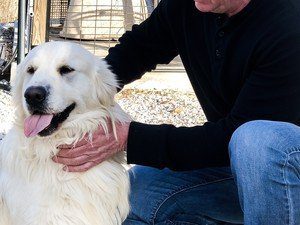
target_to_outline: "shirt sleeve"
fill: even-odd
[[[252,72],[245,81],[233,107],[227,117],[215,122],[208,122],[201,126],[197,126],[189,128],[185,127],[181,127],[177,128],[171,125],[149,125],[133,122],[130,127],[127,153],[128,163],[137,164],[161,168],[168,167],[174,170],[187,170],[198,169],[206,167],[223,166],[229,166],[228,144],[232,134],[239,126],[248,121],[255,120],[264,120],[283,121],[293,123],[299,126],[300,115],[300,35],[292,35],[292,36],[280,39],[274,43],[269,44],[256,53]]]
[[[178,2],[178,0],[162,0],[159,4],[148,19],[147,19],[139,25],[135,25],[132,27],[132,31],[127,31],[119,40],[119,44],[109,49],[109,53],[105,59],[110,66],[111,70],[116,74],[121,87],[141,77],[145,72],[150,71],[156,68],[157,64],[168,64],[174,57],[178,55],[178,51],[176,47],[172,36],[172,32],[169,25],[168,16],[169,11],[176,7],[174,2]]]

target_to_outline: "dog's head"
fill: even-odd
[[[79,114],[99,108],[106,108],[115,103],[113,99],[116,92],[117,84],[114,74],[109,71],[108,67],[104,61],[96,57],[77,44],[66,42],[49,42],[34,48],[17,68],[17,73],[13,87],[13,98],[17,108],[17,118],[19,122],[24,124],[25,136],[32,136],[37,135],[42,136],[46,136],[50,135],[60,128],[70,115],[75,114]]]

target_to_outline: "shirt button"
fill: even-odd
[[[220,37],[224,37],[225,33],[224,31],[219,31],[218,36]]]
[[[217,24],[219,27],[222,23],[222,17],[220,16],[219,15],[216,19]]]
[[[221,52],[218,48],[215,52],[217,58],[220,58],[221,56]]]
[[[224,23],[224,17],[220,16],[219,15],[216,19],[217,26],[222,26]]]

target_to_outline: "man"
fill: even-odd
[[[99,148],[91,150],[83,141],[83,146],[72,149],[62,149],[56,161],[67,165],[70,171],[83,171],[99,163],[127,145],[128,163],[143,165],[134,167],[131,171],[131,212],[124,225],[169,224],[183,225],[190,224],[221,224],[271,225],[300,224],[300,127],[300,48],[300,7],[299,0],[194,0],[163,0],[146,21],[121,37],[120,44],[110,50],[106,59],[122,84],[126,84],[140,77],[147,71],[153,70],[158,63],[168,63],[179,53],[193,87],[208,120],[203,126],[176,128],[170,125],[149,125],[133,122],[124,125],[118,124],[119,143],[112,138],[107,142],[101,129],[95,136],[94,145]]]

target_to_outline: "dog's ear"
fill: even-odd
[[[12,76],[11,82],[12,90],[12,96],[13,104],[15,108],[16,118],[20,119],[20,121],[22,121],[25,115],[23,110],[22,103],[23,95],[23,91],[22,93],[24,79],[25,63],[23,62],[17,66],[17,68],[15,76]]]
[[[104,60],[97,58],[95,61],[95,71],[94,82],[96,82],[92,85],[96,88],[95,92],[97,96],[96,96],[100,103],[102,105],[106,107],[108,106],[112,106],[114,103],[114,97],[117,92],[118,84],[116,79],[116,75],[112,73],[107,64]]]
[[[23,78],[24,76],[22,74],[24,70],[24,63],[20,63],[17,67],[16,71],[16,75],[14,77],[13,76],[11,81],[12,89],[12,95],[14,103],[17,104],[21,102],[22,100],[22,96]]]

